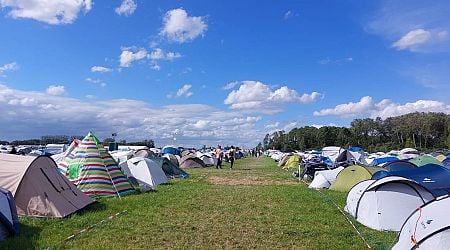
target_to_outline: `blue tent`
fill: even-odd
[[[162,154],[171,154],[181,156],[181,155],[180,151],[176,148],[169,146],[167,146],[163,148],[160,152]]]
[[[447,168],[448,169],[450,169],[450,158],[446,158],[444,161],[442,161],[443,166]]]
[[[380,179],[387,176],[398,176],[410,179],[415,181],[419,183],[431,191],[436,197],[441,195],[450,194],[450,170],[438,165],[434,164],[428,164],[418,168],[411,168],[407,170],[396,171],[386,172],[380,171],[373,174],[372,179]]]
[[[393,161],[385,164],[383,167],[384,168],[388,171],[392,172],[393,171],[399,171],[408,170],[412,168],[416,168],[418,167],[414,164],[408,161],[400,160],[396,160],[398,161]]]
[[[19,221],[17,213],[16,206],[13,196],[10,191],[2,188],[0,188],[0,240],[4,240],[7,236],[16,235],[19,233]]]
[[[377,158],[372,161],[370,165],[373,166],[378,166],[382,164],[390,162],[396,161],[400,160],[396,157],[392,156],[387,156],[389,157],[383,157]]]

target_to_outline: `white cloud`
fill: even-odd
[[[227,98],[225,100],[223,104],[230,105],[231,109],[243,110],[251,112],[272,113],[282,112],[282,106],[287,103],[310,103],[315,101],[322,96],[320,93],[315,92],[308,94],[299,95],[297,91],[284,86],[272,91],[269,86],[258,81],[243,81],[239,89],[235,90],[228,94]]]
[[[274,122],[276,123],[271,123],[266,125],[265,128],[268,129],[276,129],[280,126],[280,122]]]
[[[291,10],[289,10],[286,12],[285,13],[283,17],[285,21],[286,20],[292,17],[293,15],[292,11]]]
[[[355,60],[351,57],[348,57],[336,59],[331,59],[327,57],[327,58],[319,60],[318,63],[324,65],[331,64],[335,64],[340,65],[346,63],[350,63],[354,61]]]
[[[146,50],[142,48],[134,52],[133,51],[131,48],[124,48],[120,56],[120,66],[123,67],[130,67],[132,62],[140,60],[145,59],[147,58],[148,54]]]
[[[106,67],[100,66],[95,66],[91,67],[91,72],[96,73],[96,72],[101,73],[105,73],[110,72],[113,70],[111,69]]]
[[[115,9],[115,12],[119,15],[129,16],[129,15],[133,14],[137,7],[137,4],[132,0],[123,0],[120,6]]]
[[[431,39],[431,34],[430,32],[423,29],[416,29],[411,31],[410,31],[402,37],[399,40],[392,44],[392,48],[393,47],[399,50],[409,49],[413,51],[418,45],[423,44],[427,42]]]
[[[9,63],[2,65],[4,66],[0,66],[0,76],[3,76],[5,72],[10,71],[17,70],[18,68],[18,66],[16,62],[11,62],[13,63]]]
[[[325,116],[354,117],[362,117],[369,116],[373,118],[378,117],[385,118],[416,112],[442,112],[450,114],[450,105],[438,101],[430,100],[419,100],[410,103],[400,104],[395,103],[388,99],[384,99],[377,103],[374,102],[372,97],[366,96],[361,98],[359,102],[354,103],[352,102],[344,104],[340,104],[333,108],[329,108],[314,112],[314,116]]]
[[[89,78],[84,79],[88,82],[99,85],[99,86],[103,87],[107,86],[107,84],[101,80],[99,79],[95,79],[88,77]]]
[[[199,16],[189,16],[187,12],[183,8],[179,8],[168,11],[165,15],[163,21],[163,26],[160,32],[160,35],[167,38],[168,40],[177,42],[182,43],[192,40],[201,35],[205,33],[207,29],[207,25],[203,17]]]
[[[166,60],[171,61],[173,60],[181,57],[181,54],[177,52],[165,52],[160,48],[156,48],[147,56],[152,60]]]
[[[231,82],[224,86],[223,89],[226,90],[232,89],[241,83],[238,81],[233,81],[235,82]]]
[[[61,95],[65,93],[65,87],[61,85],[50,85],[46,90],[46,92],[47,94],[56,96]]]
[[[177,90],[176,97],[188,97],[194,94],[193,93],[191,90],[192,86],[193,85],[187,84],[186,84],[181,87],[181,88]]]
[[[232,144],[237,145],[254,146],[263,138],[264,134],[256,125],[262,117],[244,116],[239,112],[219,110],[207,105],[196,104],[174,105],[156,107],[146,102],[129,99],[120,99],[100,100],[92,96],[87,96],[80,99],[69,97],[64,95],[60,96],[51,95],[45,92],[16,90],[4,85],[0,85],[0,106],[8,110],[8,115],[0,115],[0,138],[8,140],[34,138],[50,134],[85,135],[88,131],[92,131],[101,139],[107,137],[113,132],[118,132],[119,137],[128,141],[142,140],[151,138],[155,140],[158,146],[162,146],[166,143],[170,143],[173,131],[178,130],[177,141],[179,146],[199,147],[203,145]],[[91,98],[87,102],[85,98]]]
[[[75,21],[81,11],[85,13],[91,10],[92,6],[92,0],[17,0],[0,0],[0,7],[4,9],[9,8],[8,16],[15,18],[28,18],[54,25],[63,24],[69,24]]]

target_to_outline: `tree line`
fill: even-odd
[[[318,128],[310,126],[295,128],[287,133],[284,131],[277,131],[271,134],[266,134],[262,144],[265,149],[276,149],[284,151],[299,150],[303,151],[307,150],[320,149],[326,146],[339,146],[345,148],[349,146],[359,146],[369,152],[384,151],[412,147],[422,151],[429,151],[446,149],[450,148],[450,116],[443,113],[421,113],[417,112],[400,116],[388,118],[384,120],[379,117],[375,119],[368,118],[362,119],[356,119],[352,121],[350,127],[344,127],[326,126]]]

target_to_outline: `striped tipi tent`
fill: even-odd
[[[118,165],[96,137],[90,132],[83,140],[78,142],[78,144],[64,159],[58,166],[60,172],[64,175],[83,192],[91,197],[102,196],[121,196],[135,191],[127,178],[123,173]]]

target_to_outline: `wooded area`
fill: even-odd
[[[263,141],[263,146],[267,149],[276,149],[284,151],[295,150],[305,150],[320,149],[325,146],[339,146],[343,147],[354,146],[360,146],[369,152],[382,151],[389,151],[395,149],[401,149],[407,147],[412,147],[422,151],[440,150],[450,148],[450,116],[443,113],[433,113],[412,113],[396,117],[391,117],[384,120],[380,118],[373,119],[369,118],[352,120],[350,128],[342,127],[326,126],[319,128],[308,126],[294,129],[287,133],[284,131],[279,131],[266,135]]]

